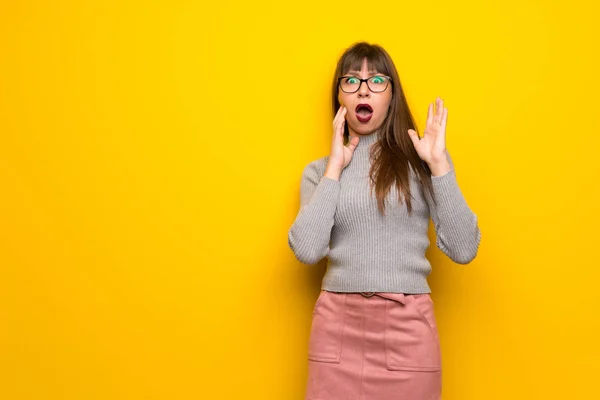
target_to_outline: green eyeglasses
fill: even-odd
[[[352,93],[357,92],[362,84],[362,82],[366,82],[368,89],[373,92],[377,93],[385,91],[390,83],[393,82],[389,76],[381,75],[377,75],[364,79],[353,76],[343,76],[338,79],[338,85],[344,93]]]

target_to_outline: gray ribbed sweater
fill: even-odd
[[[380,214],[374,194],[370,195],[369,184],[369,152],[373,143],[377,141],[376,133],[366,136],[362,136],[349,164],[341,173],[339,181],[324,176],[329,155],[309,163],[303,170],[300,188],[300,209],[288,233],[288,244],[297,259],[304,264],[315,264],[324,257],[328,258],[327,269],[322,282],[322,289],[341,292],[368,292],[431,293],[426,277],[431,273],[431,265],[425,255],[430,243],[428,236],[429,218],[433,219],[437,247],[455,263],[466,264],[476,257],[481,237],[477,215],[470,210],[457,184],[453,161],[448,153],[451,171],[441,176],[431,178],[437,202],[437,207],[428,192],[421,185],[414,171],[410,169],[410,176],[413,213],[410,217],[404,199],[401,206],[398,202],[398,192],[394,184],[386,200],[385,217]]]

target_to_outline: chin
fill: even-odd
[[[376,131],[379,127],[374,124],[363,124],[359,122],[357,126],[352,127],[355,132],[359,134],[366,135],[368,135]]]

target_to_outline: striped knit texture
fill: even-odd
[[[471,262],[476,256],[481,238],[477,215],[469,208],[458,185],[453,162],[448,153],[451,170],[442,176],[431,177],[437,205],[420,183],[416,174],[411,169],[410,179],[413,213],[409,216],[405,201],[399,205],[397,188],[393,186],[386,199],[385,217],[380,214],[375,196],[369,187],[370,149],[377,140],[376,133],[366,136],[362,136],[349,164],[342,172],[339,181],[324,176],[329,155],[309,163],[303,170],[300,188],[300,209],[288,233],[288,245],[300,262],[311,265],[327,257],[327,269],[322,282],[322,289],[341,292],[388,292],[414,294],[431,292],[427,279],[431,271],[431,265],[425,254],[430,244],[428,233],[430,217],[434,224],[437,247],[454,262],[464,264]]]

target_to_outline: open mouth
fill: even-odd
[[[370,105],[365,103],[360,103],[362,104],[358,104],[355,110],[357,119],[361,122],[364,123],[368,122],[371,118],[373,114],[373,110],[371,106]]]

